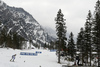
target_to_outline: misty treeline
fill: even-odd
[[[98,65],[98,67],[100,67],[100,1],[98,0],[96,3],[95,9],[93,13],[93,15],[89,9],[89,11],[87,15],[86,20],[84,27],[80,28],[80,31],[77,36],[77,40],[76,45],[74,40],[73,38],[74,36],[72,32],[70,33],[69,38],[69,39],[66,38],[65,34],[66,32],[65,22],[63,21],[65,21],[63,17],[64,16],[61,11],[61,9],[58,11],[56,19],[56,27],[57,35],[57,39],[58,43],[57,41],[58,49],[57,47],[58,51],[58,63],[60,63],[60,59],[61,53],[60,53],[62,50],[62,48],[65,54],[65,56],[69,56],[72,58],[69,60],[74,61],[75,61],[75,57],[78,55],[80,58],[82,66],[83,65],[87,65],[91,66],[92,65],[91,61],[92,62],[94,58],[95,60],[95,58],[99,60],[95,61]],[[68,40],[67,41],[65,40],[67,39]],[[68,42],[66,43],[64,42]],[[66,49],[65,47],[66,45]]]

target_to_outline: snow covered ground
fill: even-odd
[[[63,64],[67,64],[69,62],[65,61],[60,61],[63,63],[59,64],[57,62],[57,57],[55,53],[56,52],[50,52],[49,50],[39,49],[24,50],[14,50],[10,48],[9,49],[5,48],[0,48],[0,67],[62,67]],[[41,51],[42,53],[37,55],[37,56],[22,55],[20,55],[20,52],[24,52],[35,53],[37,51]],[[12,55],[16,54],[17,54],[15,61],[16,62],[10,62],[10,60],[12,56]]]

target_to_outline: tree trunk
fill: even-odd
[[[58,63],[60,63],[60,51],[58,51]]]
[[[87,53],[87,66],[88,64],[88,51]]]
[[[90,48],[90,67],[91,65],[91,46]]]
[[[100,48],[98,48],[98,67],[100,67]]]
[[[82,53],[82,66],[84,62],[84,60],[83,51]]]
[[[60,41],[61,41],[59,37],[59,39],[58,50],[58,63],[60,63],[60,44],[61,46]]]

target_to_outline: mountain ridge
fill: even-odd
[[[8,33],[11,32],[16,32],[21,36],[25,38],[27,40],[33,40],[35,43],[43,45],[45,43],[49,43],[49,42],[54,40],[56,38],[51,37],[53,36],[48,35],[48,33],[44,31],[44,30],[40,24],[34,19],[32,15],[27,12],[22,8],[11,7],[7,5],[6,6],[6,2],[5,4],[4,2],[0,0],[0,20],[2,23],[2,25],[0,25],[1,29],[0,27],[1,30],[5,25],[7,28]]]

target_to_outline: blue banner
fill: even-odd
[[[36,51],[35,53],[39,54],[43,53],[41,51]]]
[[[37,53],[32,53],[24,52],[20,52],[20,55],[26,55],[33,56],[37,56]]]

